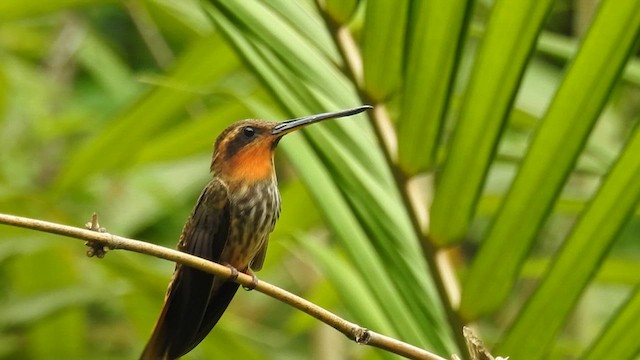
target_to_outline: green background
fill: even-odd
[[[519,359],[638,359],[640,324],[640,132],[637,125],[640,116],[640,0],[454,0],[180,1],[158,0],[1,0],[0,5],[0,212],[82,227],[95,210],[108,232],[173,247],[202,187],[207,183],[212,145],[218,133],[233,121],[248,118],[279,120],[366,104],[376,107],[369,114],[319,125],[282,140],[276,158],[283,205],[281,213],[260,278],[300,295],[356,323],[444,356],[462,352],[461,325],[470,324],[494,354]],[[118,250],[100,260],[86,257],[83,244],[75,240],[4,226],[0,228],[0,359],[136,359],[158,315],[173,263]],[[186,359],[390,359],[398,356],[355,344],[327,326],[262,294],[240,292],[214,331]]]

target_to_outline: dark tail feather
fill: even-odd
[[[139,360],[171,360],[179,358],[191,350],[203,340],[218,321],[226,309],[239,286],[237,283],[221,280],[220,283],[214,285],[214,276],[189,268],[182,268],[178,273],[177,279],[181,280],[172,283],[160,315],[150,339]],[[185,282],[191,285],[185,287]]]
[[[164,306],[158,320],[157,321],[152,334],[140,357],[140,360],[169,360],[167,353],[169,341],[166,326],[164,326],[165,322],[165,316],[167,308],[168,307]]]
[[[204,339],[217,323],[227,308],[239,287],[239,284],[232,282],[224,282],[212,292],[206,311],[197,330],[185,345],[180,346],[175,349],[168,349],[168,355],[178,357],[182,356],[194,348]]]

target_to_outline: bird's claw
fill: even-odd
[[[242,272],[252,277],[252,281],[250,285],[244,285],[242,286],[244,290],[250,291],[255,289],[258,283],[258,279],[254,273],[249,269],[246,269],[248,270]],[[222,264],[231,270],[231,275],[230,275],[228,280],[231,281],[236,281],[237,279],[239,274],[239,270],[238,270],[233,266],[227,263]]]
[[[230,274],[229,280],[234,281],[238,278],[238,274],[239,274],[238,270],[236,268],[229,264],[224,264],[224,266],[228,267],[231,271],[231,276]]]
[[[243,289],[247,291],[249,291],[254,290],[257,286],[259,281],[256,275],[249,269],[247,269],[246,274],[252,277],[252,281],[250,285],[247,286],[243,285]]]

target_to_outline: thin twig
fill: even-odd
[[[96,243],[113,250],[118,249],[127,250],[168,260],[198,269],[202,271],[224,277],[232,277],[232,270],[227,267],[186,253],[141,241],[126,238],[104,232],[68,226],[50,222],[5,214],[0,214],[0,224],[4,224],[85,240],[92,249],[96,249]],[[278,287],[260,280],[254,285],[252,276],[240,273],[234,281],[244,286],[251,287],[255,285],[256,290],[304,312],[336,329],[352,340],[359,344],[373,346],[402,356],[409,359],[432,360],[447,360],[425,350],[367,329],[345,320],[317,305]],[[91,221],[91,228],[101,229],[95,217]]]

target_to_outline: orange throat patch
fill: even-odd
[[[273,174],[273,152],[270,141],[260,141],[249,146],[241,150],[230,158],[224,170],[226,174],[232,182],[237,182],[254,183],[260,181],[266,180],[271,178]]]

